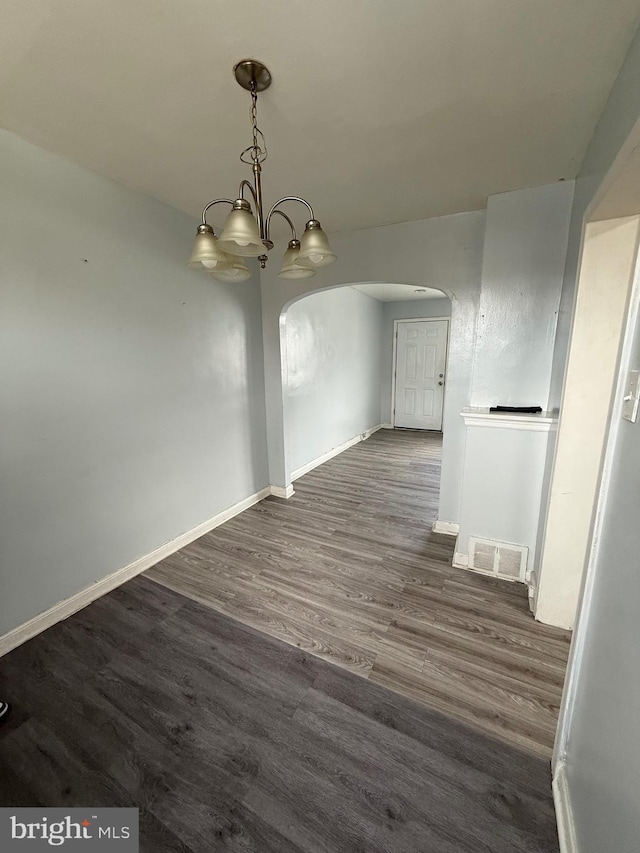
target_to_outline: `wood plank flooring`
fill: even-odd
[[[0,729],[0,804],[4,806],[136,806],[140,808],[141,853],[441,853],[558,853],[547,762],[258,631],[142,577],[133,580],[0,659],[0,694],[14,704],[13,716]]]
[[[551,754],[570,639],[569,633],[537,624],[529,612],[524,587],[452,568],[453,538],[433,534],[430,528],[437,514],[442,437],[433,433],[382,430],[295,482],[296,494],[288,501],[269,498],[163,561],[146,574],[149,578],[292,645],[548,759]]]

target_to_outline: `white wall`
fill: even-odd
[[[555,331],[562,287],[573,191],[572,182],[563,182],[491,196],[488,200],[478,324],[471,391],[471,406],[487,407],[499,404],[510,406],[539,406],[545,410],[549,395]],[[468,427],[465,451],[459,534],[456,549],[458,563],[465,564],[471,535],[529,548],[529,569],[534,568],[539,544],[540,508],[545,481],[547,452],[554,435],[530,430],[513,431],[503,425],[500,429]]]
[[[242,285],[225,285],[185,267],[196,223],[176,210],[86,171],[6,133],[0,132],[2,264],[0,268],[0,382],[1,392],[0,472],[0,635],[65,598],[144,555],[267,485],[260,295],[257,278]]]
[[[590,223],[587,228],[578,289],[562,412],[562,428],[558,436],[552,482],[549,493],[545,533],[537,585],[535,608],[536,618],[545,623],[566,628],[573,628],[589,541],[594,505],[597,495],[613,385],[638,241],[638,217],[629,217],[618,220]]]
[[[265,375],[270,471],[271,482],[277,485],[288,485],[292,467],[286,454],[279,323],[282,309],[298,296],[316,290],[343,284],[378,282],[393,282],[440,289],[451,298],[451,316],[448,379],[444,416],[444,436],[440,501],[440,516],[445,521],[457,521],[459,514],[464,446],[464,427],[458,413],[469,403],[471,373],[481,270],[485,214],[480,211],[346,233],[331,235],[331,243],[338,255],[338,262],[321,270],[315,278],[299,281],[284,281],[278,278],[277,264],[270,264],[261,276],[265,357]],[[285,248],[276,247],[275,255]]]
[[[451,301],[444,297],[410,301],[387,302],[383,304],[383,322],[381,352],[381,412],[382,422],[388,424],[392,422],[392,384],[395,367],[393,360],[393,347],[394,321],[404,319],[428,318],[433,317],[449,317],[451,313]]]
[[[573,193],[573,181],[553,184],[491,196],[488,201],[485,235],[480,304],[471,400],[472,406],[490,406],[498,404],[513,406],[539,405],[545,411],[548,401],[556,324],[562,287]]]
[[[383,314],[382,303],[348,286],[310,295],[296,302],[288,309],[283,322],[286,431],[291,468],[294,472],[364,432],[380,424],[380,346]]]
[[[544,545],[540,581],[550,592],[543,599],[543,609],[535,612],[539,619],[563,626],[573,626],[588,541],[588,530],[604,444],[604,428],[610,408],[610,389],[589,393],[588,400],[583,399],[585,380],[574,370],[576,384],[567,405],[576,413],[566,419],[565,401],[569,384],[566,374],[569,339],[576,308],[576,279],[583,236],[585,215],[640,115],[640,32],[635,37],[594,132],[576,182],[559,320],[555,343],[549,406],[561,406],[557,448],[548,455],[547,467],[551,472],[549,488],[550,500],[543,500],[541,512],[541,529],[550,530],[552,538]],[[589,297],[592,313],[589,321],[595,346],[605,343],[601,353],[610,377],[615,367],[620,326],[620,304],[608,303],[608,287],[606,272],[600,283],[602,294],[593,289]],[[590,439],[591,460],[585,467],[580,461],[576,445],[580,440],[576,425],[576,417],[581,408],[589,411],[600,445]],[[615,293],[625,295],[629,276],[619,277],[619,269]],[[597,269],[592,268],[591,285],[598,285]],[[566,524],[567,518],[578,519],[576,528]],[[592,472],[586,488],[583,474]],[[563,554],[570,554],[570,563],[563,563]],[[601,238],[607,241],[606,230]],[[581,350],[586,353],[584,341]],[[551,600],[557,594],[556,604]]]
[[[640,713],[640,620],[638,616],[640,600],[640,575],[638,571],[640,498],[640,425],[621,420],[620,412],[628,368],[640,370],[640,318],[638,312],[639,283],[636,267],[635,292],[621,357],[610,428],[607,437],[603,477],[580,608],[573,640],[554,759],[556,778],[567,782],[556,789],[557,802],[573,827],[576,853],[599,853],[604,850],[624,851],[637,849],[640,832],[637,783],[640,772],[640,741],[637,730]],[[581,206],[574,211],[581,224],[584,212],[640,117],[640,33],[635,38],[595,132],[578,180]],[[564,425],[564,401],[561,412],[558,453]],[[564,398],[569,396],[569,373]],[[601,400],[598,405],[608,407],[608,400]]]
[[[640,810],[638,796],[638,780],[640,773],[640,738],[637,731],[640,714],[640,573],[638,569],[640,542],[640,422],[632,423],[621,418],[620,411],[628,369],[640,370],[640,283],[636,272],[635,299],[626,343],[622,358],[610,435],[610,443],[605,470],[603,496],[600,503],[584,601],[574,641],[577,651],[569,677],[568,719],[564,720],[561,758],[565,761],[568,786],[568,803],[573,817],[579,853],[600,853],[605,850],[632,851],[637,849],[640,836]]]

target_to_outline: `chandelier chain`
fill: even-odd
[[[265,138],[257,123],[257,100],[258,96],[255,81],[251,82],[251,99],[250,118],[252,129],[252,145],[243,151],[240,157],[241,161],[250,165],[264,162],[267,157],[267,151]]]

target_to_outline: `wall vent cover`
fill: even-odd
[[[480,572],[497,576],[508,580],[524,582],[527,565],[528,553],[528,547],[471,537],[469,537],[469,568]]]

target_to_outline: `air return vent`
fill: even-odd
[[[495,575],[508,580],[524,582],[527,563],[528,547],[469,537],[469,568],[483,573]]]

